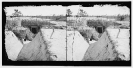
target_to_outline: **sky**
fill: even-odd
[[[130,14],[130,12],[129,8],[128,8],[125,6],[109,5],[103,5],[105,6],[96,5],[92,7],[84,7],[76,5],[75,6],[71,6],[67,7],[72,10],[71,11],[73,12],[73,15],[76,15],[78,13],[79,9],[82,9],[87,12],[88,15],[92,15],[94,16],[101,15],[99,16],[103,15],[106,15],[111,16],[112,15],[116,15],[120,14],[121,15]]]
[[[13,12],[14,14],[14,9],[18,9],[20,12],[21,10],[21,12],[23,15],[32,16],[40,15],[45,16],[51,16],[55,14],[56,15],[65,15],[66,13],[66,8],[61,6],[43,6],[39,7],[38,5],[38,7],[34,6],[22,6],[20,7],[6,7],[5,10],[7,12],[7,16],[12,14]]]
[[[66,15],[66,9],[70,9],[73,13],[72,15],[76,15],[77,14],[79,9],[82,9],[87,12],[88,15],[98,16],[107,15],[107,16],[116,15],[121,14],[119,15],[130,14],[130,9],[125,6],[110,5],[103,5],[105,6],[96,5],[92,7],[83,7],[80,5],[75,5],[64,7],[60,5],[56,6],[58,5],[54,5],[52,6],[21,6],[15,7],[17,6],[11,7],[7,7],[5,8],[5,12],[7,12],[7,14],[5,15],[9,16],[7,15],[12,15],[13,12],[14,14],[14,9],[19,9],[17,10],[21,11],[22,14],[26,16],[33,16],[40,15],[45,16],[60,15]]]

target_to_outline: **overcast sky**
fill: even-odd
[[[23,15],[26,16],[24,15],[33,16],[40,15],[45,16],[60,15],[66,15],[66,9],[72,9],[70,10],[74,13],[72,14],[75,15],[77,14],[79,9],[82,9],[88,13],[88,15],[95,15],[93,16],[102,15],[115,15],[122,14],[120,15],[126,14],[130,14],[130,12],[129,8],[128,8],[125,6],[110,5],[103,5],[105,6],[96,5],[92,7],[82,7],[78,5],[74,5],[66,7],[60,6],[40,6],[42,7],[38,6],[39,7],[33,6],[26,6],[12,7],[6,7],[5,9],[7,13],[7,15],[12,15],[10,14],[14,13],[14,9],[17,9],[22,12]]]
[[[76,5],[75,6],[71,6],[67,7],[70,8],[73,13],[73,15],[76,15],[78,13],[79,9],[82,9],[87,12],[88,15],[95,15],[93,16],[102,15],[116,15],[120,14],[121,15],[126,14],[130,14],[130,12],[129,8],[128,8],[125,6],[120,6],[122,7],[115,5],[106,5],[102,6],[96,5],[92,7],[83,7]]]
[[[5,9],[7,13],[7,15],[12,15],[10,14],[14,13],[14,9],[18,9],[20,11],[22,11],[20,12],[24,15],[33,16],[39,15],[46,16],[50,15],[50,16],[54,14],[57,15],[65,15],[66,13],[66,8],[61,6],[44,6],[38,7],[40,6],[36,7],[34,6],[30,6],[26,7],[28,6],[25,6],[21,7],[6,7],[6,9]]]

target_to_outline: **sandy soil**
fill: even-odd
[[[19,53],[23,46],[22,44],[15,35],[12,31],[5,31],[5,46],[8,57],[10,59],[14,61],[15,61],[18,56]]]
[[[109,39],[106,32],[104,32],[100,39],[95,43],[91,44],[89,48],[87,50],[84,56],[83,61],[106,61],[113,60],[116,56],[114,53],[114,49],[112,44]]]
[[[119,29],[114,29],[108,28],[103,34],[99,40],[95,43],[91,44],[87,51],[86,51],[85,55],[83,59],[83,61],[100,61],[117,60],[114,58],[118,57],[122,59],[123,60],[130,60],[130,51],[129,47],[130,49],[129,42],[129,37],[130,37],[129,33],[129,29],[120,29],[120,32]]]
[[[49,56],[52,57],[53,60],[60,61],[66,61],[66,30],[56,29],[41,29],[42,35],[43,33],[43,38],[46,40],[49,45],[48,46],[48,50],[49,50],[51,55]]]
[[[81,34],[77,31],[67,31],[67,48],[68,48],[67,52],[68,56],[68,60],[73,61],[81,61],[86,51],[89,46],[89,45],[85,40]]]
[[[67,32],[66,34],[66,30],[54,29],[55,30],[51,29],[41,29],[41,30],[43,34],[44,39],[47,40],[48,44],[49,42],[48,50],[50,51],[52,55],[51,54],[52,59],[56,60],[57,61],[63,61],[65,60],[70,61],[74,60],[72,61],[81,61],[87,48],[89,47],[89,45],[78,31],[67,31]],[[66,39],[66,35],[67,33],[67,37]],[[67,43],[66,41],[67,38]],[[66,49],[67,46],[67,51]],[[57,57],[54,56],[56,55]],[[67,58],[66,56],[67,54]]]
[[[126,60],[130,60],[130,46],[129,41],[130,43],[129,36],[130,38],[129,29],[107,29],[108,31],[109,36],[113,42],[116,46],[115,46],[117,51],[118,51],[119,54],[120,52],[119,57],[121,57],[121,59]]]
[[[18,56],[17,60],[26,61],[48,61],[49,59],[49,55],[47,50],[47,46],[45,42],[42,37],[42,34],[39,32],[33,40],[29,43],[24,45],[24,46],[20,52]]]

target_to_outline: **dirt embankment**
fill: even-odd
[[[66,30],[58,29],[43,29],[42,27],[41,31],[43,35],[43,39],[45,39],[48,44],[48,50],[50,54],[50,58],[54,61],[66,61]]]
[[[23,46],[22,44],[18,39],[15,34],[11,31],[5,31],[5,47],[8,58],[9,59],[13,61],[15,61],[19,53]]]
[[[118,57],[122,59],[120,60],[126,60],[126,61],[130,60],[130,31],[129,33],[130,29],[115,29],[109,28],[111,29],[107,29],[109,37],[112,42],[115,46],[115,48],[118,54]]]
[[[89,42],[91,38],[91,40],[96,40],[97,42],[99,38],[99,34],[95,29],[92,29],[88,30],[79,30],[80,34]]]
[[[18,56],[17,60],[26,61],[48,61],[49,59],[49,55],[47,49],[47,45],[45,41],[44,39],[43,41],[42,34],[40,31],[33,40],[29,43],[23,46],[23,47],[21,51]]]
[[[84,56],[83,61],[110,61],[115,59],[116,55],[115,51],[114,46],[109,39],[107,32],[104,32],[100,39],[95,43],[91,44],[89,48],[87,50]]]
[[[70,61],[81,61],[84,56],[84,55],[86,51],[89,46],[89,45],[85,39],[83,37],[78,31],[67,31],[67,60]]]

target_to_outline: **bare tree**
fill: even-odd
[[[14,16],[23,16],[23,14],[19,11],[17,10],[19,9],[14,9],[15,12],[11,15]]]
[[[69,9],[67,9],[67,15],[65,16],[72,16],[72,11]]]
[[[88,16],[88,14],[86,13],[87,12],[82,9],[79,9],[79,13],[78,11],[77,16],[84,17]]]

